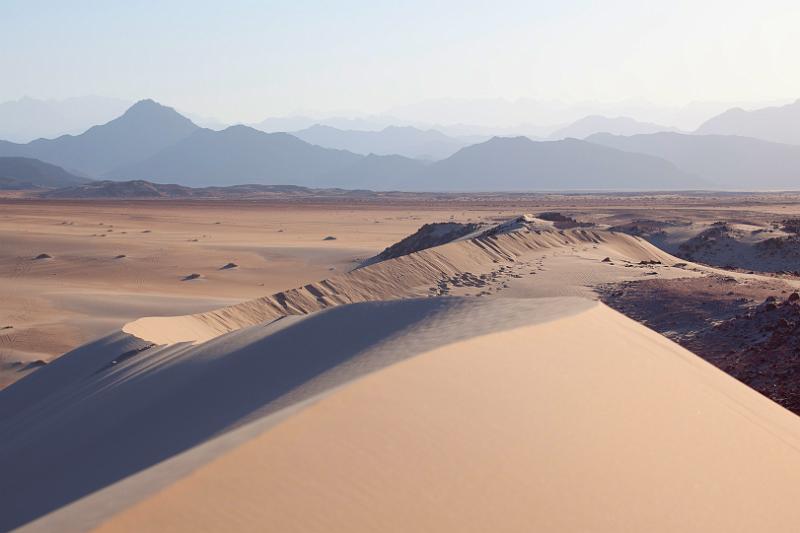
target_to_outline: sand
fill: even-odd
[[[124,208],[112,202],[86,215],[85,204],[60,204],[77,223],[54,224],[52,204],[0,216],[0,235],[12,245],[0,253],[0,281],[15,327],[1,333],[3,357],[47,357],[49,350],[74,348],[0,392],[0,530],[34,531],[644,531],[795,531],[800,515],[791,490],[800,480],[800,424],[796,416],[665,338],[598,302],[599,287],[640,280],[683,280],[723,274],[739,281],[764,277],[682,261],[641,238],[596,228],[527,230],[456,242],[350,270],[427,221],[455,218],[440,208],[425,209],[321,206],[265,210],[265,204],[191,204],[182,211],[156,202]],[[119,245],[130,231],[84,242],[83,225],[100,214],[141,229],[123,250]],[[501,216],[495,207],[477,206],[459,216],[487,221]],[[271,272],[274,287],[257,281]]]
[[[377,263],[298,288],[216,310],[189,316],[163,317],[146,317],[124,324],[123,331],[155,344],[170,344],[180,342],[204,342],[234,330],[289,315],[303,314],[332,306],[356,302],[427,296],[455,295],[529,297],[576,295],[591,296],[593,287],[612,281],[635,279],[652,274],[662,278],[699,276],[693,271],[671,268],[678,260],[639,238],[624,234],[580,229],[559,231],[551,229],[527,230],[457,241]],[[604,257],[615,257],[617,263],[602,263]]]
[[[0,327],[13,326],[13,330],[0,330],[0,388],[27,374],[12,364],[41,360],[48,361],[95,338],[115,330],[127,322],[143,316],[184,314],[204,311],[266,295],[343,272],[431,220],[451,216],[440,212],[399,208],[301,205],[218,201],[196,202],[0,201]],[[193,272],[202,275],[198,280],[181,281]],[[336,241],[322,241],[329,233],[338,236]],[[41,253],[51,255],[52,259],[34,260]],[[233,270],[220,268],[232,262],[239,266]]]
[[[303,320],[248,344],[269,360],[315,359],[328,350],[327,324],[338,330],[359,363],[328,366],[324,378],[285,406],[41,519],[23,530],[170,531],[443,531],[588,531],[793,531],[800,515],[791,490],[800,480],[800,425],[796,417],[666,339],[600,304],[563,299],[426,300],[342,306]],[[370,342],[353,353],[354,331],[387,324]],[[150,416],[118,421],[133,438],[156,421]],[[257,357],[247,364],[229,362],[245,387]],[[276,335],[286,339],[281,355],[265,349]],[[135,449],[135,441],[116,451],[121,458]],[[83,456],[87,468],[98,459]],[[409,311],[422,318],[408,323]]]
[[[17,365],[39,360],[47,361],[140,317],[197,313],[316,282],[342,273],[428,222],[501,220],[525,212],[559,211],[606,228],[639,219],[682,220],[695,224],[682,238],[698,232],[716,220],[744,221],[756,228],[798,213],[797,194],[576,195],[541,194],[537,195],[488,195],[436,201],[422,197],[414,201],[262,201],[52,201],[0,198],[0,319],[0,327],[13,326],[13,331],[0,328],[0,388],[26,374]],[[537,289],[524,288],[525,294],[559,294],[538,289],[547,285],[538,282]],[[729,255],[709,253],[709,259],[719,258],[724,267]],[[50,260],[32,260],[41,253],[53,256]],[[239,265],[234,269],[220,269],[229,262]],[[180,281],[195,272],[199,279]],[[328,234],[338,237],[335,241],[323,241]],[[670,236],[662,245],[673,246]]]

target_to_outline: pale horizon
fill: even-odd
[[[0,47],[15,51],[0,58],[0,67],[6,75],[0,91],[0,102],[22,98],[57,99],[94,94],[130,101],[146,98],[227,123],[250,123],[270,117],[305,115],[322,117],[388,115],[443,99],[484,103],[495,100],[520,105],[538,102],[545,107],[587,108],[587,114],[632,115],[624,110],[643,108],[637,119],[648,121],[695,102],[754,107],[793,101],[800,97],[800,74],[794,66],[800,47],[800,37],[794,29],[800,17],[800,6],[793,2],[772,0],[757,4],[708,1],[701,3],[682,1],[654,7],[621,0],[596,6],[584,1],[563,2],[556,6],[543,2],[512,2],[489,9],[475,3],[447,2],[429,6],[417,1],[399,8],[352,1],[333,8],[313,1],[284,5],[237,1],[227,4],[223,13],[207,2],[138,3],[134,6],[89,2],[65,3],[9,1],[0,8]],[[544,113],[535,124],[548,127],[564,121],[557,112]],[[439,117],[422,115],[398,118],[437,123]],[[511,125],[507,117],[490,125]],[[520,123],[539,117],[531,111]]]

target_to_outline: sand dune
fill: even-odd
[[[699,277],[714,270],[682,262],[637,236],[595,229],[556,230],[535,218],[519,218],[442,245],[373,263],[319,282],[204,313],[137,319],[117,331],[66,354],[0,392],[0,530],[32,531],[532,531],[793,531],[800,518],[791,490],[800,480],[800,424],[797,417],[665,338],[596,301],[598,286],[615,281]]]
[[[346,272],[361,258],[368,256],[408,234],[424,222],[442,216],[433,211],[412,210],[402,207],[373,209],[350,205],[319,206],[256,202],[199,201],[187,202],[40,201],[0,199],[0,328],[13,325],[13,330],[0,330],[0,389],[27,374],[20,369],[33,360],[49,361],[85,343],[119,329],[124,324],[143,316],[195,314],[272,293],[329,276],[331,268]],[[203,280],[182,282],[181,278],[194,272],[202,275]],[[327,233],[339,236],[338,241],[322,242]],[[230,262],[238,264],[237,269],[219,269]],[[53,259],[33,260],[44,252]]]
[[[179,342],[203,342],[237,329],[288,315],[304,314],[340,304],[432,295],[440,282],[460,279],[465,273],[471,276],[459,284],[463,287],[472,287],[477,292],[490,283],[479,278],[499,271],[499,265],[529,265],[537,253],[577,252],[579,247],[590,256],[599,259],[609,256],[632,263],[651,260],[671,265],[679,261],[638,237],[604,231],[535,229],[529,230],[523,226],[510,226],[513,231],[449,243],[360,268],[319,282],[209,312],[179,317],[145,317],[127,324],[122,328],[125,332],[156,344],[169,344]],[[570,283],[569,277],[561,276],[559,290]]]
[[[242,329],[201,345],[148,349],[109,368],[97,346],[65,357],[5,391],[40,397],[34,378],[49,379],[53,394],[3,420],[2,486],[5,529],[64,506],[25,527],[23,531],[254,531],[490,531],[793,531],[800,515],[791,490],[800,480],[800,425],[795,416],[662,337],[600,304],[583,299],[436,299],[347,305],[269,325]],[[105,342],[137,342],[116,337]]]

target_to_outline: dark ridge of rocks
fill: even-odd
[[[332,241],[338,239],[334,236],[325,236],[327,237],[323,238],[323,241]]]
[[[717,367],[795,413],[800,414],[800,295],[782,281],[741,281],[724,275],[690,279],[633,281],[606,286],[601,291],[601,299],[608,305],[670,338]]]
[[[630,222],[610,227],[609,231],[624,233],[635,236],[646,237],[651,237],[665,234],[665,228],[691,225],[687,222],[675,221],[662,221],[647,219],[637,219]]]
[[[567,229],[583,227],[592,227],[596,224],[589,222],[580,222],[571,216],[565,215],[559,212],[544,212],[537,215],[539,219],[552,222],[557,229]]]
[[[788,233],[800,234],[800,218],[792,218],[790,219],[786,219],[781,222],[782,229]]]
[[[192,273],[182,278],[182,281],[186,281],[195,280],[201,278],[201,275],[197,273]]]
[[[34,256],[34,260],[39,260],[50,259],[53,257],[52,256],[46,253],[41,253],[35,257]]]
[[[220,267],[220,270],[226,270],[238,268],[239,265],[235,263],[231,262],[230,262]]]

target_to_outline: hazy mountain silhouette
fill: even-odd
[[[352,164],[327,173],[317,182],[317,186],[334,187],[342,187],[352,189],[366,189],[382,191],[390,190],[411,191],[423,191],[431,189],[426,181],[428,177],[426,173],[428,166],[422,161],[398,155],[379,155],[371,154],[362,158]]]
[[[344,151],[328,149],[312,145],[286,133],[265,133],[240,124],[218,132],[201,128],[182,140],[145,159],[117,168],[106,176],[116,179],[146,179],[164,182],[168,181],[192,186],[225,185],[248,183],[292,184],[301,185],[327,185],[325,177],[357,163],[363,156]]]
[[[271,117],[250,125],[255,129],[269,133],[280,133],[293,132],[313,127],[315,125],[321,125],[343,130],[370,131],[377,131],[392,125],[404,123],[393,117],[385,116],[351,117],[337,117],[315,118],[302,115],[291,115],[293,116]]]
[[[76,134],[84,131],[93,125],[104,123],[123,113],[131,104],[122,100],[96,96],[86,96],[57,100],[43,100],[27,98],[0,103],[0,139],[20,143],[25,143],[38,138],[51,138],[66,134]]]
[[[420,161],[396,155],[382,156],[377,155],[363,156],[346,151],[329,149],[312,145],[285,133],[264,133],[245,126],[235,126],[219,132],[199,130],[187,138],[147,159],[115,170],[108,176],[117,179],[144,179],[192,186],[227,185],[242,183],[287,184],[320,187],[359,188],[377,190],[522,190],[600,188],[659,188],[668,189],[698,187],[706,184],[680,171],[668,162],[649,156],[627,153],[576,140],[552,142],[535,142],[525,138],[498,138],[462,149],[447,159],[427,165]]]
[[[566,125],[588,115],[619,116],[636,117],[640,120],[660,124],[668,124],[684,130],[692,130],[709,117],[740,103],[705,101],[679,106],[664,106],[646,102],[628,100],[612,102],[589,101],[571,102],[525,98],[513,100],[498,98],[471,99],[457,98],[436,98],[394,107],[386,111],[387,115],[398,117],[410,124],[437,124],[436,129],[450,135],[459,135],[445,126],[451,124],[466,124],[487,127],[493,130],[495,135],[519,135],[543,137],[556,129],[552,125]],[[460,130],[465,134],[484,134],[487,130]],[[536,129],[530,125],[548,126],[546,133]],[[524,130],[519,125],[528,125]]]
[[[430,165],[426,173],[427,188],[437,190],[497,190],[514,191],[537,190],[598,189],[671,189],[704,187],[703,181],[680,170],[667,161],[651,156],[624,152],[575,139],[556,141],[536,142],[524,137],[503,138],[495,137],[483,143],[464,148],[449,158]]]
[[[695,177],[697,166],[682,165],[682,170],[660,158],[660,154],[626,153],[646,151],[624,147],[622,151],[572,139],[537,143],[525,137],[498,138],[463,148],[447,158],[431,164],[399,155],[361,155],[348,151],[317,146],[285,133],[265,133],[246,126],[233,126],[221,131],[202,129],[172,109],[147,100],[137,103],[118,118],[80,134],[22,144],[0,142],[0,155],[34,157],[89,176],[125,180],[148,180],[192,186],[220,186],[245,183],[374,189],[379,190],[473,190],[666,189],[706,187],[706,183]],[[311,133],[333,136],[334,141],[365,151],[406,149],[419,139],[427,142],[452,141],[446,135],[407,128],[390,128],[377,132],[357,132],[315,127]]]
[[[714,135],[693,135],[673,133],[658,133],[649,135],[617,136],[606,134],[598,134],[588,137],[588,141],[603,146],[660,157],[673,163],[684,171],[701,176],[718,187],[740,189],[778,188],[795,189],[800,185],[800,146],[782,144],[746,137]]]
[[[80,135],[66,135],[53,139],[39,139],[26,144],[0,142],[0,155],[32,157],[95,177],[100,176],[116,168],[143,159],[188,136],[199,129],[195,124],[172,109],[161,105],[151,100],[143,100],[133,105],[121,116],[105,124],[92,127]]]
[[[761,139],[774,142],[800,145],[800,99],[791,104],[777,107],[770,107],[749,111],[738,108],[729,109],[723,113],[708,120],[698,128],[697,133],[704,134],[736,135]]]
[[[553,139],[577,138],[582,139],[594,134],[604,132],[619,135],[647,134],[665,131],[677,131],[673,128],[651,123],[641,122],[629,117],[609,117],[598,115],[591,115],[580,119],[566,126],[555,131],[549,136]]]
[[[442,159],[448,157],[467,144],[461,140],[450,137],[436,130],[423,130],[408,126],[404,127],[390,126],[378,131],[343,130],[329,126],[317,124],[309,128],[291,133],[295,136],[309,143],[328,148],[342,149],[361,154],[396,155],[422,159]]]
[[[20,157],[0,157],[0,189],[22,189],[39,187],[52,188],[58,188],[86,184],[89,180],[72,174],[57,166],[46,163],[36,159]]]

